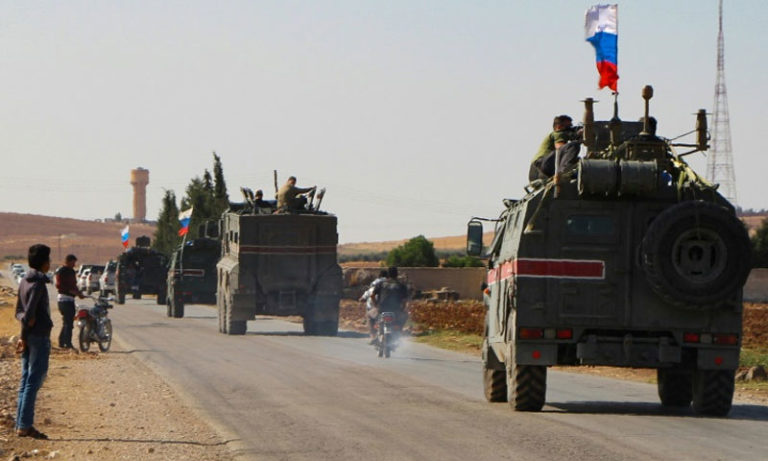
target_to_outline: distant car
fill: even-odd
[[[107,296],[111,294],[115,294],[115,280],[117,265],[115,261],[110,260],[106,265],[104,270],[99,280],[99,291],[101,296]]]
[[[93,265],[90,269],[85,277],[85,281],[84,285],[86,294],[90,295],[91,293],[95,292],[100,291],[99,280],[104,270],[105,266],[97,265]]]
[[[16,275],[16,283],[19,284],[20,284],[21,280],[26,276],[26,272],[24,270]]]
[[[87,274],[86,271],[90,272],[90,268],[94,266],[91,264],[84,264],[80,266],[76,275],[76,280],[77,288],[81,291],[85,291],[86,287],[86,278]]]
[[[14,276],[18,276],[20,273],[25,272],[25,267],[21,264],[15,263],[11,265],[11,271]]]

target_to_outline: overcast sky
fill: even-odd
[[[164,188],[181,195],[190,178],[211,167],[213,149],[221,155],[231,198],[239,200],[239,185],[263,189],[272,196],[272,169],[278,169],[281,181],[295,174],[301,186],[319,185],[328,188],[323,207],[339,216],[340,241],[347,242],[461,234],[472,215],[497,216],[503,197],[520,197],[527,182],[528,164],[556,114],[568,113],[580,120],[585,96],[597,98],[597,119],[611,118],[610,91],[598,91],[593,49],[584,39],[584,12],[594,1],[349,0],[325,1],[3,1],[0,13],[0,210],[89,219],[132,214],[129,171],[139,165],[150,170],[147,211],[150,219],[157,217]],[[655,86],[650,112],[659,119],[659,135],[671,138],[693,129],[698,108],[713,109],[716,68],[717,0],[634,0],[619,3],[619,96],[621,118],[635,121],[642,113],[641,87],[646,83]],[[768,159],[764,144],[768,122],[768,57],[766,53],[768,14],[763,0],[725,0],[726,77],[739,205],[745,208],[768,208],[764,185]],[[703,174],[707,159],[698,153],[688,160]]]

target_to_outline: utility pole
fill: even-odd
[[[708,155],[706,178],[712,183],[720,184],[719,192],[736,207],[737,199],[736,185],[733,161],[727,93],[725,81],[724,60],[723,13],[723,0],[719,0],[719,29],[717,43],[717,72],[714,102],[714,115],[711,145]]]

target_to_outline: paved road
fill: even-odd
[[[359,334],[346,332],[335,338],[304,337],[299,325],[267,317],[248,323],[248,335],[238,337],[218,334],[215,309],[207,306],[188,306],[185,319],[168,319],[164,308],[147,299],[117,306],[112,313],[116,338],[128,352],[136,354],[163,376],[231,441],[231,445],[243,459],[458,460],[477,459],[766,459],[768,455],[768,407],[737,403],[728,419],[694,417],[691,411],[663,411],[659,404],[654,385],[550,371],[547,404],[542,413],[514,413],[504,404],[489,404],[483,401],[479,359],[411,343],[394,353],[392,359],[379,359]]]

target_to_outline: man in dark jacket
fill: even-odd
[[[17,352],[21,353],[22,374],[18,395],[18,402],[16,420],[16,431],[18,436],[40,439],[47,439],[48,437],[33,427],[36,397],[47,373],[51,346],[50,335],[53,325],[50,314],[49,298],[46,284],[50,282],[46,275],[50,268],[50,247],[37,243],[29,248],[28,257],[29,270],[19,284],[16,309],[16,317],[21,323],[21,334],[17,346]]]
[[[74,349],[72,342],[72,335],[75,312],[75,297],[84,298],[83,294],[77,287],[77,276],[74,267],[77,260],[75,255],[69,253],[66,257],[63,265],[55,272],[55,283],[58,293],[57,299],[58,303],[58,309],[62,316],[62,327],[58,338],[59,348],[67,348]]]
[[[388,268],[387,275],[387,279],[374,288],[373,293],[375,303],[378,308],[379,312],[393,312],[396,316],[396,325],[400,330],[405,324],[408,317],[406,306],[408,295],[408,291],[406,286],[398,280],[398,268],[393,266]]]

